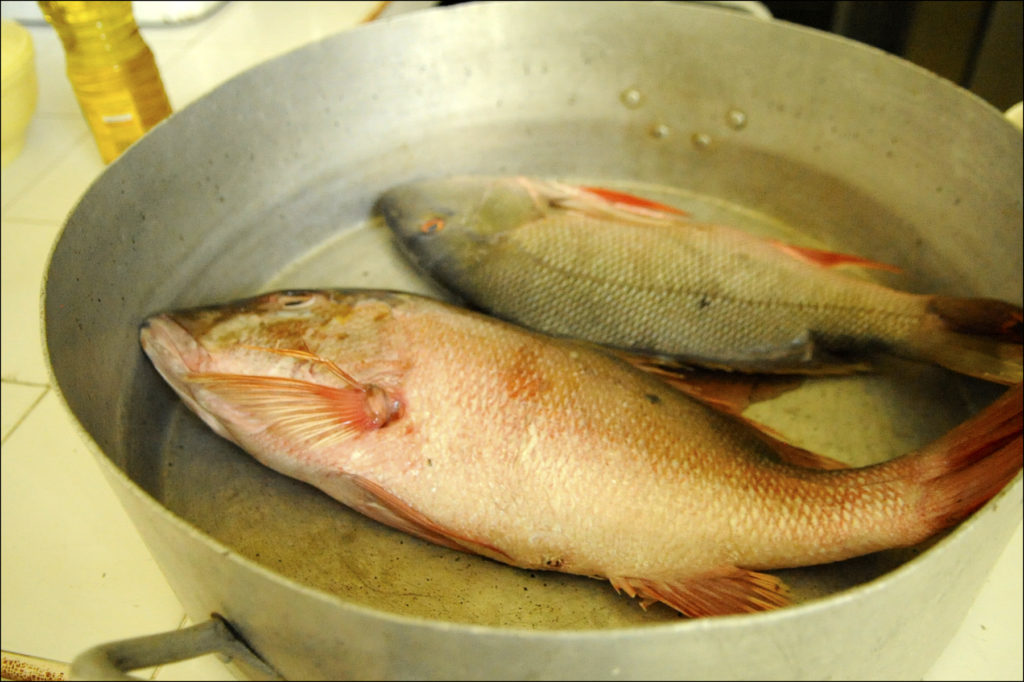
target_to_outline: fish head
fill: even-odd
[[[496,178],[476,176],[423,180],[396,186],[383,193],[374,208],[382,216],[404,250],[425,270],[436,273],[456,273],[477,263],[506,233],[543,216],[545,208],[532,181],[521,178]]]
[[[293,440],[304,424],[305,433],[350,433],[353,429],[379,427],[402,413],[399,393],[401,341],[396,335],[393,308],[405,301],[400,294],[380,291],[303,290],[274,292],[224,305],[200,307],[152,315],[142,324],[139,342],[159,373],[189,407],[218,434],[248,449],[276,423],[290,426],[276,430],[277,440]],[[304,420],[300,411],[307,409],[317,416]]]

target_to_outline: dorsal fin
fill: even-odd
[[[771,244],[784,253],[805,262],[824,267],[833,267],[845,265],[852,265],[864,268],[876,269],[899,273],[904,272],[897,266],[879,262],[853,255],[794,245],[775,240],[768,240]]]
[[[590,186],[577,186],[551,181],[537,181],[520,177],[520,181],[540,207],[544,201],[550,206],[567,211],[575,211],[591,218],[613,220],[647,226],[677,223],[685,224],[688,213],[677,208],[622,192]]]
[[[521,177],[522,182],[537,199],[543,194],[551,204],[567,210],[575,210],[593,217],[601,217],[637,223],[643,225],[657,225],[675,223],[682,225],[691,224],[686,219],[690,214],[673,206],[620,191],[594,186],[573,186],[555,182],[537,183]],[[776,240],[765,240],[781,252],[804,262],[824,267],[834,267],[846,265],[903,273],[901,267],[853,255],[791,244]]]
[[[627,193],[594,186],[580,186],[585,191],[594,194],[611,203],[620,205],[627,208],[639,208],[648,211],[654,211],[684,216],[689,216],[687,212],[672,206],[633,195]]]

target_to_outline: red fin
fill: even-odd
[[[1022,451],[1022,429],[1024,425],[1024,403],[1021,384],[1017,384],[975,417],[955,428],[914,456],[918,482],[923,486],[921,505],[923,520],[933,531],[957,523],[982,505],[1011,481],[1024,462]]]
[[[754,427],[754,433],[771,448],[781,461],[791,465],[811,469],[830,470],[849,469],[850,465],[834,459],[785,442],[775,430],[749,419],[741,417],[744,422]]]
[[[593,186],[581,186],[580,188],[590,193],[595,194],[609,202],[622,205],[629,207],[639,208],[684,216],[688,216],[688,213],[672,206],[639,197],[626,193]]]
[[[728,404],[741,404],[743,392],[751,392],[749,404],[776,396],[795,388],[810,376],[831,376],[873,371],[873,365],[867,361],[840,358],[818,347],[811,339],[803,344],[791,346],[791,352],[750,362],[750,366],[740,367],[735,364],[722,364],[696,359],[689,362],[621,349],[597,346],[613,354],[637,368],[654,375],[694,397],[709,403],[715,400]],[[791,359],[792,363],[779,366],[774,363]],[[728,397],[730,392],[736,392],[738,396]],[[734,387],[726,388],[731,383],[736,383]]]
[[[189,375],[188,379],[235,405],[250,412],[253,416],[266,423],[268,429],[284,437],[322,444],[344,440],[382,425],[386,420],[371,410],[365,389],[360,388],[338,388],[292,378],[209,373]]]
[[[654,602],[662,602],[685,615],[693,618],[710,616],[763,611],[785,606],[790,603],[788,589],[783,582],[774,576],[732,567],[713,573],[674,580],[660,581],[641,578],[617,577],[610,578],[613,587],[633,597],[638,596],[642,598],[641,605],[645,608]]]
[[[860,267],[884,270],[901,274],[902,269],[896,266],[866,259],[855,255],[845,254],[794,245],[774,240],[769,240],[771,244],[783,252],[800,260],[824,267],[832,267],[844,265],[854,265]]]
[[[648,226],[681,223],[688,214],[673,207],[624,193],[595,187],[584,187],[549,181],[537,181],[526,178],[518,179],[534,199],[540,209],[545,204],[566,211],[575,211],[592,218],[632,223]]]
[[[612,348],[611,352],[633,366],[661,379],[678,390],[722,412],[739,415],[752,404],[776,397],[801,386],[807,377],[803,375],[764,375],[716,371],[689,367],[682,364],[620,350]]]
[[[478,554],[510,564],[514,563],[510,556],[493,545],[474,539],[459,535],[441,526],[391,493],[381,486],[364,478],[355,478],[354,482],[379,504],[374,507],[361,507],[359,511],[381,522],[428,541],[449,548]]]
[[[641,370],[653,374],[678,390],[720,412],[731,415],[752,427],[759,438],[768,445],[781,461],[800,467],[829,470],[849,468],[847,464],[823,455],[817,454],[784,441],[784,436],[770,427],[743,416],[744,410],[752,404],[773,398],[801,386],[806,380],[807,376],[787,375],[761,375],[738,373],[729,373],[688,368],[681,365],[669,365],[662,361],[623,351],[613,351],[615,355]]]
[[[752,427],[754,435],[769,446],[779,460],[792,465],[811,469],[833,470],[850,468],[846,463],[810,451],[786,442],[783,435],[771,427],[744,416],[742,412],[751,404],[769,399],[798,387],[804,381],[804,377],[760,377],[753,375],[735,375],[717,376],[704,372],[696,381],[690,381],[690,377],[670,379],[669,383],[691,396],[717,410],[728,414]]]

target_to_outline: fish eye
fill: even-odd
[[[420,231],[424,234],[430,235],[439,232],[444,229],[445,225],[444,219],[440,217],[433,217],[423,222],[420,226]]]

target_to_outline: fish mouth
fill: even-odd
[[[148,318],[140,327],[140,342],[144,350],[160,373],[166,377],[183,377],[198,370],[209,354],[196,340],[188,328],[169,314],[164,313]]]
[[[189,379],[191,375],[200,371],[210,356],[177,317],[165,313],[148,318],[140,327],[140,341],[142,348],[158,372],[184,403],[216,433],[234,442],[233,437],[222,422],[204,406],[194,393],[195,384]]]
[[[209,355],[186,329],[175,321],[169,314],[160,314],[146,320],[140,328],[140,345],[158,372],[180,397],[192,407],[197,407],[190,385],[189,376],[198,371]]]
[[[438,257],[430,247],[431,240],[419,228],[418,211],[410,206],[416,206],[414,192],[411,188],[403,186],[388,190],[377,199],[374,205],[375,214],[381,216],[394,237],[394,241],[401,253],[413,263],[428,274]]]
[[[382,217],[389,228],[397,235],[406,240],[413,240],[434,233],[424,227],[434,219],[440,219],[442,223],[455,216],[463,215],[470,211],[483,191],[463,188],[462,184],[452,179],[416,181],[391,187],[379,195],[374,204],[373,211]]]

